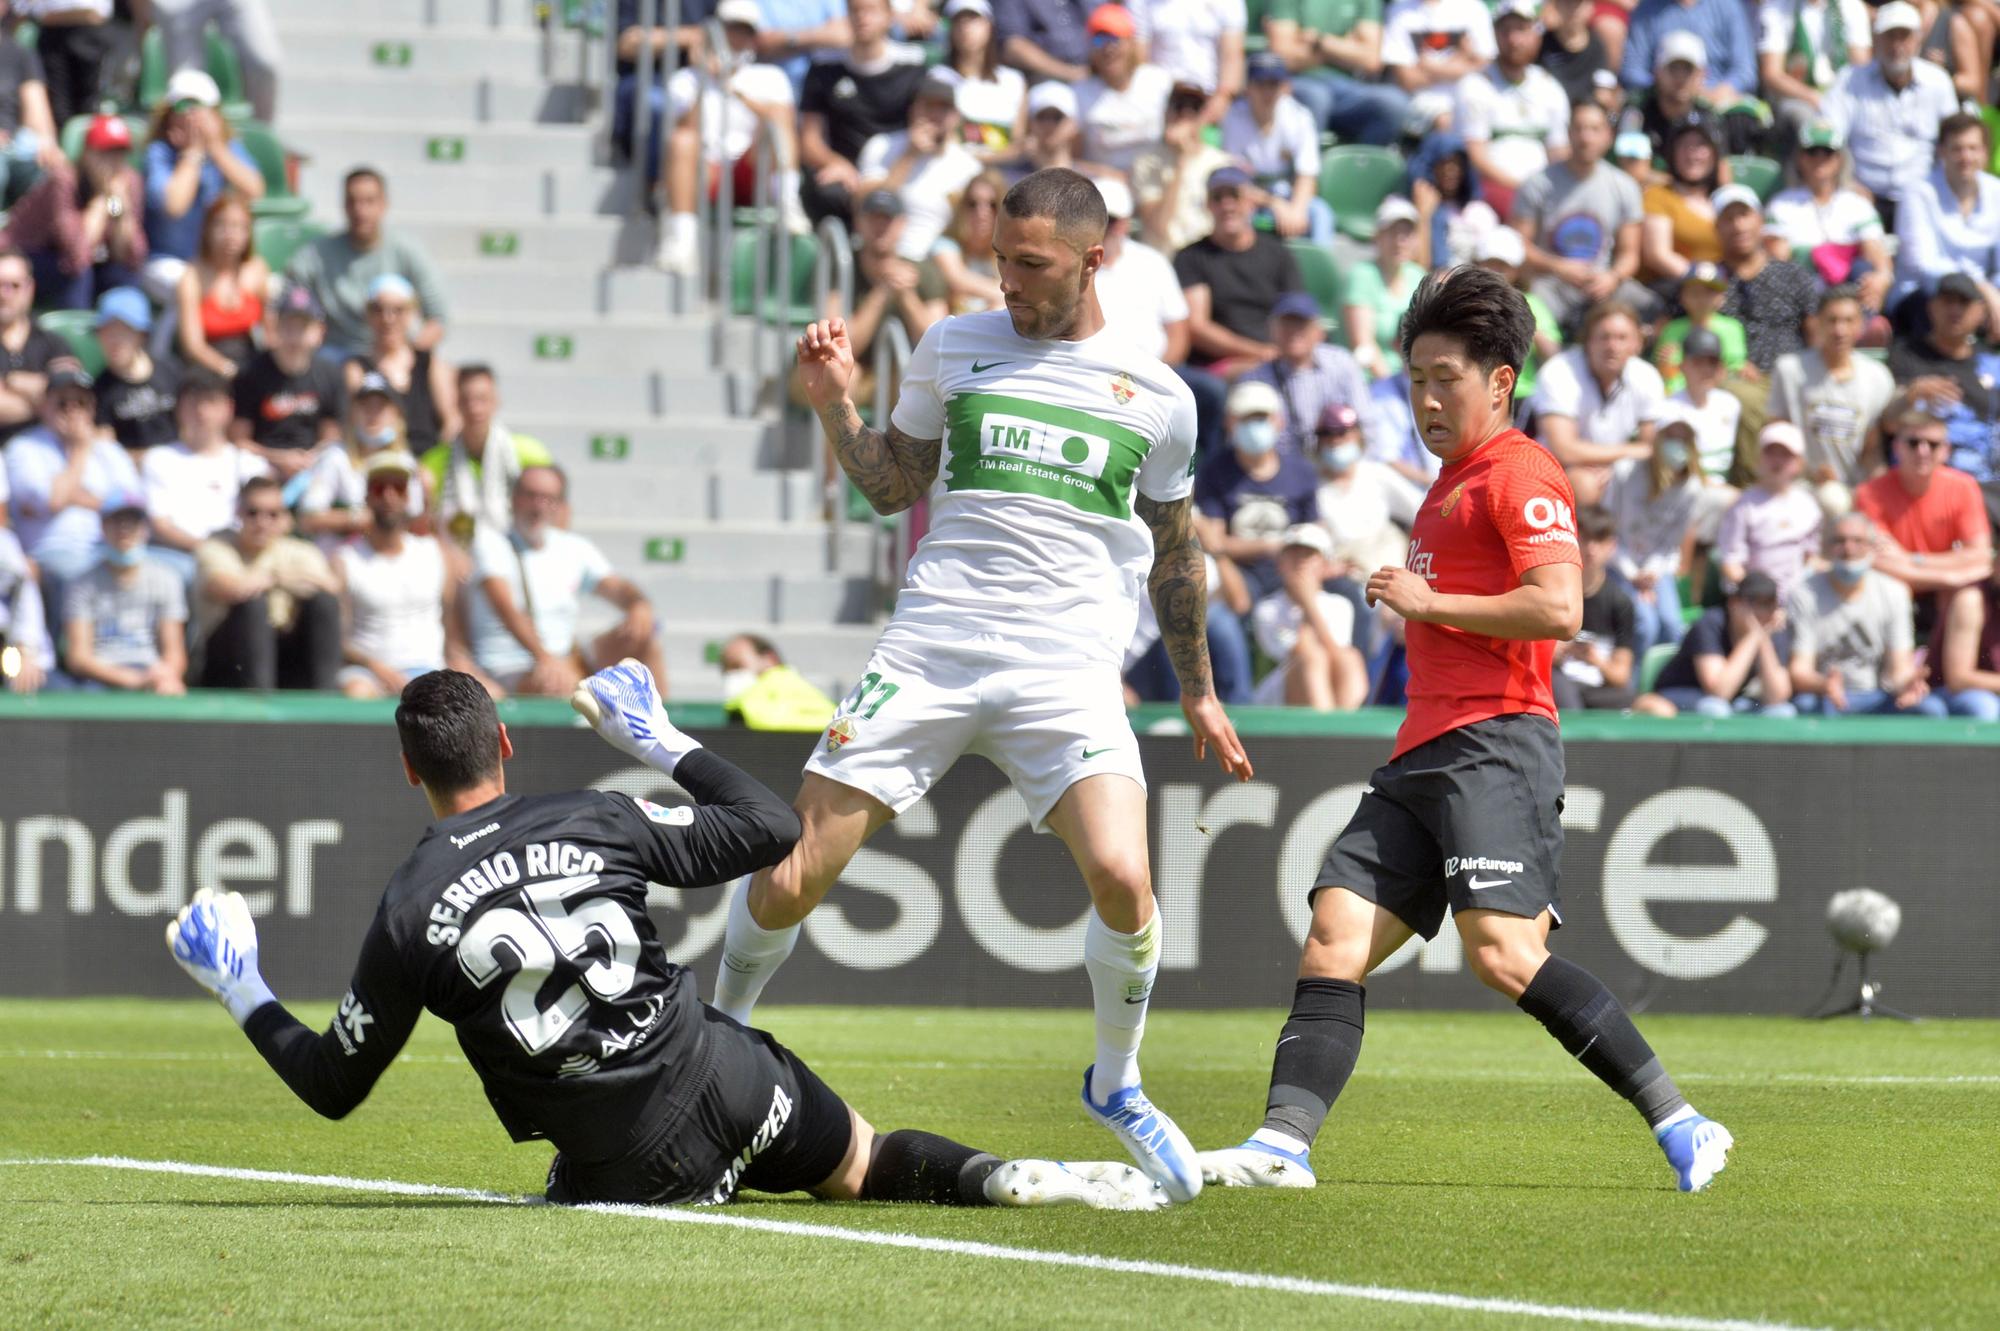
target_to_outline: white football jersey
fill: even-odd
[[[892,417],[893,427],[916,439],[943,439],[940,468],[930,492],[930,527],[914,553],[891,627],[957,640],[980,633],[1025,642],[1024,654],[1046,660],[1051,654],[1118,663],[1131,638],[1153,558],[1152,533],[1134,511],[1135,494],[1164,503],[1190,494],[1197,420],[1192,394],[1171,368],[1112,332],[1077,341],[1022,339],[1005,309],[943,319],[928,330],[913,352]]]

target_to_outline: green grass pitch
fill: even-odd
[[[1193,1204],[1152,1215],[951,1210],[752,1197],[721,1214],[815,1226],[792,1233],[264,1181],[16,1163],[0,1166],[0,1327],[746,1327],[1189,1326],[1522,1327],[1605,1320],[1551,1318],[1552,1307],[1635,1314],[1622,1324],[1661,1327],[1727,1322],[1839,1328],[2000,1327],[2000,1023],[1818,1024],[1779,1019],[1655,1017],[1641,1023],[1698,1107],[1729,1124],[1740,1145],[1709,1194],[1682,1196],[1640,1122],[1517,1012],[1373,1015],[1360,1068],[1318,1144],[1319,1188],[1302,1194],[1210,1191]],[[508,1143],[444,1026],[427,1019],[400,1063],[347,1123],[324,1123],[297,1103],[212,1003],[0,1001],[0,1157],[12,1161],[105,1156],[436,1184],[514,1194],[539,1192],[549,1149]],[[1088,1012],[770,1008],[766,1021],[879,1127],[923,1126],[1002,1153],[1104,1158],[1116,1150],[1075,1104],[1090,1037]],[[1146,1042],[1147,1087],[1201,1146],[1236,1142],[1257,1120],[1278,1013],[1188,1014],[1156,1011]],[[1329,1282],[1291,1289],[843,1241],[823,1226]],[[1371,1300],[1336,1285],[1519,1301],[1513,1310]]]

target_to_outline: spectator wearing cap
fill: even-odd
[[[1540,366],[1562,350],[1562,332],[1554,314],[1540,297],[1530,290],[1522,293],[1533,318],[1534,330],[1528,353],[1517,378],[1515,400],[1523,407],[1534,398]],[[1473,262],[1500,275],[1511,285],[1519,289],[1525,260],[1525,244],[1519,233],[1510,227],[1499,226],[1480,236],[1471,257]]]
[[[1907,394],[1930,401],[1948,427],[1951,466],[1982,484],[2000,479],[2000,353],[1978,336],[1990,317],[1980,286],[1963,273],[1953,272],[1941,279],[1928,303],[1930,329],[1920,338],[1899,338],[1890,351],[1888,369]]]
[[[1536,395],[1530,405],[1539,438],[1568,472],[1579,503],[1597,503],[1609,482],[1612,465],[1627,459],[1644,460],[1651,452],[1653,433],[1666,394],[1658,374],[1640,355],[1642,336],[1637,312],[1621,302],[1608,301],[1592,308],[1584,322],[1582,343],[1558,355],[1540,370]]]
[[[861,174],[856,166],[865,145],[877,136],[901,130],[907,125],[918,86],[926,77],[923,49],[890,40],[891,9],[887,0],[855,0],[846,9],[853,40],[846,50],[812,63],[804,75],[798,121],[802,196],[807,214],[815,224],[829,215],[851,220],[860,192]]]
[[[1207,207],[1206,186],[1212,174],[1233,162],[1227,153],[1207,140],[1201,120],[1208,102],[1207,90],[1197,85],[1177,84],[1168,95],[1161,141],[1138,152],[1131,171],[1131,183],[1143,234],[1164,253],[1175,253],[1209,234],[1214,223]]]
[[[1061,167],[1094,175],[1104,169],[1078,159],[1082,140],[1075,91],[1067,85],[1045,81],[1034,86],[1027,95],[1028,128],[1025,137],[1016,144],[1016,151],[995,164],[1009,186],[1037,170]]]
[[[0,446],[35,424],[42,406],[50,367],[59,359],[75,365],[74,354],[63,339],[37,326],[32,316],[36,287],[30,262],[20,251],[0,246]]]
[[[1001,307],[1005,300],[999,284],[994,242],[1000,201],[1007,190],[1007,181],[998,171],[987,169],[971,179],[952,201],[951,220],[931,250],[930,259],[948,285],[951,314],[971,313]],[[1098,273],[1102,303],[1101,283],[1103,268]]]
[[[1552,0],[1547,13],[1549,18],[1536,61],[1554,76],[1570,103],[1596,99],[1596,76],[1605,75],[1616,88],[1616,72],[1604,42],[1592,28],[1591,21],[1597,7],[1594,0]]]
[[[983,160],[993,161],[1007,154],[1024,136],[1027,124],[1027,84],[1019,70],[1000,63],[1000,44],[989,0],[947,0],[941,14],[947,26],[945,58],[931,72],[955,80],[956,100],[968,148]]]
[[[1819,550],[1823,514],[1810,490],[1798,484],[1804,472],[1804,440],[1798,426],[1786,421],[1771,421],[1760,430],[1757,477],[1723,516],[1714,556],[1725,585],[1737,585],[1753,570],[1771,577],[1781,598],[1788,597],[1806,576]]]
[[[1641,0],[1632,12],[1621,61],[1621,80],[1628,88],[1644,89],[1653,85],[1657,55],[1674,35],[1684,34],[1706,51],[1710,95],[1718,102],[1733,102],[1744,96],[1754,96],[1758,87],[1755,43],[1746,6],[1739,0]]]
[[[1088,0],[995,0],[994,19],[1004,62],[1023,71],[1031,84],[1047,80],[1076,85],[1089,75],[1088,61],[1090,41],[1085,24],[1096,6]]]
[[[800,195],[796,105],[791,79],[781,67],[756,60],[757,37],[766,25],[758,0],[721,0],[713,13],[722,28],[726,49],[700,73],[693,66],[675,71],[666,85],[671,131],[665,149],[664,196],[655,261],[663,270],[692,275],[699,266],[696,207],[701,192],[717,200],[722,172],[731,172],[732,201],[747,205],[755,200],[759,138],[772,143],[776,164],[769,185],[788,230],[801,234],[811,231]]]
[[[1278,587],[1258,599],[1250,614],[1253,633],[1262,651],[1277,665],[1255,688],[1251,700],[1254,704],[1299,706],[1322,712],[1355,710],[1366,702],[1369,684],[1367,662],[1355,645],[1354,607],[1350,601],[1323,588],[1336,571],[1332,536],[1315,522],[1304,522],[1289,527],[1280,535],[1275,563]]]
[[[278,74],[282,63],[282,51],[267,0],[150,0],[153,19],[161,33],[168,68],[174,72],[207,67],[207,30],[212,23],[219,36],[237,55],[244,91],[255,118],[267,124],[275,121]]]
[[[195,612],[202,663],[198,676],[202,687],[258,690],[289,689],[331,690],[336,687],[341,654],[341,623],[337,581],[324,554],[315,545],[290,535],[291,520],[275,478],[257,477],[246,482],[237,500],[238,523],[200,543],[194,555],[197,569]]]
[[[136,464],[149,449],[176,439],[175,406],[182,373],[177,363],[152,358],[147,349],[147,339],[153,325],[151,306],[140,289],[128,286],[108,290],[99,301],[95,328],[106,366],[95,384],[97,424],[108,429],[120,444],[133,453]]]
[[[74,169],[64,162],[51,166],[8,213],[0,244],[19,248],[30,258],[43,302],[57,308],[89,308],[101,291],[138,280],[149,253],[144,221],[145,186],[128,161],[132,138],[125,122],[117,116],[101,115],[93,119],[85,133],[84,149]]]
[[[1246,86],[1246,7],[1242,0],[1132,0],[1130,7],[1138,28],[1134,36],[1151,63],[1165,70],[1172,82],[1214,88],[1203,118],[1206,123],[1219,123]]]
[[[1779,357],[1799,351],[1805,346],[1803,330],[1817,300],[1818,284],[1807,269],[1791,261],[1772,258],[1764,243],[1762,209],[1754,192],[1739,183],[1721,187],[1712,198],[1723,255],[1720,264],[1731,280],[1721,311],[1743,323],[1747,364],[1729,380],[1730,391],[1744,403],[1743,421],[1739,434],[1740,456],[1754,457],[1754,441],[1768,411],[1768,378]]]
[[[1722,340],[1714,328],[1694,328],[1687,332],[1678,361],[1676,383],[1667,400],[1667,411],[1688,421],[1694,431],[1695,443],[1705,471],[1720,481],[1735,471],[1743,406],[1740,399],[1722,387],[1726,372],[1726,354]]]
[[[1746,151],[1762,138],[1768,123],[1768,110],[1759,101],[1734,99],[1746,90],[1712,86],[1708,77],[1716,54],[1690,31],[1669,32],[1657,45],[1650,65],[1655,73],[1650,88],[1638,88],[1621,124],[1644,132],[1652,145],[1655,158],[1667,160],[1668,140],[1676,127],[1695,114],[1713,118],[1715,137],[1728,151]],[[1664,0],[1668,9],[1677,9],[1681,0]]]
[[[1791,594],[1786,607],[1793,638],[1790,668],[1795,703],[1802,715],[1915,715],[1947,716],[1946,698],[1932,692],[1925,668],[1914,655],[1911,593],[1901,582],[1872,569],[1875,534],[1872,522],[1860,513],[1849,513],[1830,524],[1825,537],[1826,568],[1809,575]]]
[[[233,524],[243,485],[254,477],[270,475],[269,465],[249,450],[229,441],[233,410],[229,383],[198,368],[181,380],[173,420],[176,430],[175,441],[147,450],[142,463],[144,494],[154,545],[191,556],[201,543]]]
[[[1865,310],[1872,316],[1888,309],[1892,270],[1883,225],[1871,199],[1851,186],[1844,135],[1830,123],[1816,117],[1801,124],[1791,165],[1797,183],[1775,194],[1765,205],[1765,237],[1773,257],[1807,263],[1820,280],[1832,285],[1855,283]]]
[[[553,463],[547,446],[535,437],[510,431],[501,419],[497,379],[490,365],[475,362],[459,368],[456,385],[461,427],[457,436],[426,451],[419,459],[422,486],[437,497],[438,525],[461,550],[469,550],[477,530],[489,526],[505,529],[511,523],[511,494],[514,481],[525,468]]]
[[[1650,184],[1642,193],[1641,273],[1661,291],[1679,286],[1693,263],[1719,261],[1721,253],[1711,198],[1719,184],[1723,158],[1712,117],[1696,112],[1675,126],[1667,139],[1667,179]]]
[[[1635,700],[1634,711],[1668,717],[1684,711],[1717,718],[1743,713],[1785,718],[1795,715],[1788,664],[1792,655],[1791,633],[1776,586],[1767,575],[1752,572],[1730,592],[1724,605],[1707,609],[1688,631],[1675,656],[1661,669],[1653,692]]]
[[[1248,91],[1223,114],[1221,129],[1222,148],[1249,170],[1262,197],[1262,209],[1279,235],[1289,238],[1302,236],[1321,246],[1331,245],[1335,230],[1333,210],[1316,192],[1320,168],[1319,129],[1311,112],[1288,93],[1289,75],[1280,57],[1264,51],[1248,61]]]
[[[418,303],[414,287],[398,273],[383,273],[370,284],[366,312],[371,340],[365,352],[351,357],[343,367],[348,395],[354,396],[365,376],[379,374],[397,394],[403,411],[407,446],[418,453],[458,433],[455,373],[449,363],[434,350],[417,348],[411,338]]]
[[[1949,117],[1939,126],[1936,169],[1910,187],[1897,214],[1896,282],[1892,299],[1897,330],[1907,336],[1924,332],[1929,298],[1945,275],[1960,274],[1975,283],[1987,309],[1988,330],[2000,328],[2000,206],[2000,181],[1985,169],[1992,156],[1991,131],[1982,116],[1960,112]]]
[[[14,532],[0,525],[0,691],[23,695],[34,695],[50,682],[55,668],[55,655],[49,620],[34,569]]]
[[[248,150],[238,141],[219,111],[220,94],[214,79],[202,69],[183,69],[172,75],[159,105],[152,112],[149,139],[145,153],[146,195],[145,226],[149,252],[144,277],[149,294],[162,303],[171,300],[185,267],[198,251],[203,217],[226,188],[254,201],[264,196],[265,182]]]
[[[1343,140],[1385,146],[1395,143],[1408,109],[1408,96],[1393,83],[1377,82],[1382,70],[1382,0],[1274,0],[1264,11],[1263,28],[1270,47],[1292,72],[1293,95],[1312,112],[1320,129],[1331,131]]]
[[[178,283],[173,308],[173,333],[185,362],[231,380],[257,351],[251,334],[263,324],[271,277],[267,262],[255,252],[252,208],[241,196],[227,192],[211,205],[203,221],[199,250]],[[156,346],[166,340],[156,336]]]
[[[1117,3],[1104,3],[1090,13],[1087,23],[1090,75],[1074,87],[1082,139],[1077,154],[1085,161],[1122,174],[1129,174],[1142,150],[1162,140],[1165,126],[1165,108],[1175,80],[1163,67],[1144,61],[1145,49],[1137,34],[1137,21],[1132,11]]]
[[[1331,401],[1322,408],[1315,421],[1311,450],[1320,478],[1315,507],[1317,521],[1332,537],[1331,555],[1337,566],[1356,571],[1403,565],[1409,543],[1404,533],[1413,522],[1426,492],[1394,469],[1367,456],[1362,413],[1356,405]]]
[[[1959,98],[1949,73],[1916,55],[1922,23],[1920,11],[1906,0],[1892,0],[1875,11],[1873,61],[1843,69],[1820,107],[1826,120],[1845,135],[1857,180],[1873,194],[1885,227],[1895,228],[1897,203],[1930,173],[1941,123],[1959,109]]]
[[[1498,54],[1491,15],[1483,0],[1390,0],[1384,17],[1381,57],[1385,72],[1403,92],[1412,96],[1431,89],[1448,90],[1468,76],[1482,71]]]
[[[1932,593],[1948,593],[1983,581],[1994,573],[1993,542],[1985,501],[1977,481],[1950,465],[1949,424],[1936,400],[1906,395],[1883,418],[1890,468],[1854,489],[1854,509],[1872,519],[1879,532],[1875,568],[1904,582],[1918,598],[1919,616],[1935,602]]]
[[[984,167],[965,146],[960,136],[954,86],[946,79],[931,74],[921,81],[909,110],[908,127],[875,136],[863,148],[857,164],[863,194],[883,188],[899,195],[907,217],[898,253],[913,262],[925,259],[951,220],[954,199]]]
[[[652,606],[635,585],[614,571],[597,546],[555,524],[567,502],[566,477],[553,466],[524,469],[514,488],[512,532],[483,528],[475,539],[473,579],[476,588],[468,619],[472,654],[481,670],[508,692],[566,697],[585,673],[628,656],[649,666],[665,695],[667,685]],[[622,611],[620,622],[587,644],[578,637],[581,602],[591,593]]]
[[[1344,276],[1342,322],[1356,361],[1375,379],[1395,373],[1401,366],[1401,319],[1418,284],[1422,281],[1426,270],[1415,261],[1419,215],[1414,204],[1399,195],[1390,195],[1378,206],[1375,217],[1373,258],[1352,266]]]
[[[1634,667],[1640,652],[1633,595],[1612,570],[1618,546],[1618,525],[1610,512],[1601,505],[1590,504],[1575,512],[1582,567],[1582,625],[1573,639],[1556,643],[1550,683],[1559,711],[1622,710],[1634,702]]]
[[[1779,128],[1788,138],[1819,117],[1824,99],[1846,67],[1863,65],[1869,58],[1870,9],[1859,0],[1759,0],[1757,7],[1757,50],[1761,84],[1765,98],[1773,104]]]
[[[140,496],[142,489],[138,472],[126,451],[98,432],[93,380],[70,361],[52,367],[38,403],[42,424],[14,436],[6,445],[5,458],[10,521],[28,554],[42,569],[46,605],[60,614],[65,586],[96,564],[102,528],[100,515],[113,498]]]
[[[373,455],[364,473],[367,521],[360,531],[337,549],[332,559],[346,626],[338,682],[342,693],[354,698],[396,697],[411,679],[451,663],[461,670],[472,664],[458,633],[456,606],[458,579],[450,570],[447,550],[439,539],[410,532],[412,495],[421,493],[416,460],[396,449]]]
[[[1498,56],[1491,65],[1462,79],[1458,84],[1455,123],[1482,183],[1485,201],[1503,217],[1510,211],[1513,194],[1526,179],[1568,155],[1569,98],[1551,74],[1535,62],[1543,39],[1537,0],[1502,0],[1493,17]]]
[[[1131,191],[1119,180],[1108,178],[1095,182],[1104,198],[1109,220],[1104,241],[1104,259],[1092,281],[1114,344],[1174,366],[1184,365],[1190,347],[1189,309],[1170,261],[1156,249],[1130,237],[1134,205]],[[1220,430],[1221,403],[1219,391],[1214,405],[1215,429]]]
[[[16,200],[45,171],[67,164],[59,141],[57,125],[51,112],[44,70],[36,52],[10,33],[0,40],[0,204]]]
[[[1255,186],[1247,172],[1233,165],[1220,168],[1208,179],[1207,192],[1213,226],[1210,234],[1177,252],[1173,265],[1189,306],[1193,362],[1225,377],[1272,358],[1274,350],[1267,341],[1269,312],[1283,293],[1304,289],[1295,258],[1277,237],[1254,229],[1252,195]]]
[[[1713,334],[1724,369],[1733,373],[1747,362],[1747,337],[1741,321],[1720,312],[1732,284],[1729,275],[1715,262],[1697,261],[1688,265],[1678,284],[1679,303],[1684,313],[1663,325],[1655,342],[1654,361],[1671,393],[1679,390],[1682,384],[1683,343],[1695,330]]]
[[[409,452],[405,399],[378,370],[363,374],[349,394],[350,410],[345,447],[333,446],[320,450],[296,503],[300,533],[317,539],[329,550],[365,526],[365,477],[369,458],[386,451]],[[421,517],[427,508],[421,488],[411,496],[412,514]]]
[[[325,333],[324,315],[312,291],[302,286],[288,286],[273,305],[269,346],[254,355],[232,383],[235,410],[231,439],[264,459],[282,481],[289,482],[314,464],[318,448],[340,437],[346,410],[346,388],[341,366],[319,354]]]
[[[1201,461],[1194,484],[1194,526],[1205,550],[1236,565],[1256,598],[1278,588],[1275,560],[1283,531],[1295,524],[1313,521],[1316,509],[1318,479],[1313,465],[1298,453],[1278,447],[1285,421],[1282,400],[1270,384],[1255,380],[1238,382],[1229,392],[1226,411],[1227,447]]]
[[[1652,142],[1642,130],[1624,129],[1615,134],[1612,158],[1619,168],[1634,179],[1643,191],[1656,183],[1657,175],[1653,169]]]
[[[1653,645],[1678,642],[1684,632],[1678,578],[1698,573],[1697,548],[1713,541],[1715,525],[1736,493],[1706,473],[1696,444],[1695,427],[1683,414],[1669,414],[1657,427],[1651,457],[1618,464],[1603,505],[1613,516],[1618,545],[1614,565],[1630,592],[1634,613],[1635,651],[1641,658]]]
[[[342,189],[347,230],[310,241],[296,252],[287,267],[287,281],[310,290],[323,313],[326,346],[337,356],[366,353],[370,335],[367,319],[368,296],[378,278],[390,273],[404,278],[416,292],[422,323],[410,339],[419,350],[433,349],[444,335],[447,314],[441,279],[422,245],[385,225],[388,208],[385,178],[373,168],[359,167],[347,172]]]
[[[1895,396],[1895,382],[1888,368],[1855,352],[1863,326],[1863,309],[1854,287],[1834,286],[1821,295],[1813,321],[1813,347],[1780,358],[1774,367],[1769,402],[1770,419],[1793,422],[1805,437],[1806,476],[1830,514],[1845,512],[1852,488],[1880,469],[1883,460],[1875,439],[1876,423]]]
[[[1632,178],[1604,161],[1611,139],[1611,125],[1602,108],[1591,102],[1571,106],[1569,132],[1570,156],[1531,176],[1516,193],[1509,221],[1523,235],[1532,290],[1543,299],[1565,330],[1574,330],[1592,305],[1615,297],[1645,312],[1658,303],[1636,280],[1640,260],[1642,193]]]
[[[1367,376],[1356,358],[1343,347],[1327,344],[1320,307],[1312,295],[1303,291],[1283,294],[1272,307],[1268,334],[1276,355],[1245,373],[1239,382],[1264,382],[1275,388],[1283,405],[1285,425],[1279,437],[1282,449],[1310,459],[1316,451],[1314,430],[1327,409],[1342,405],[1357,412],[1357,428],[1372,411]]]
[[[142,501],[134,491],[109,499],[103,517],[104,548],[99,562],[66,587],[63,604],[64,664],[68,674],[84,688],[150,692],[162,696],[179,696],[186,692],[187,660],[185,630],[189,613],[182,579],[147,558],[148,521]]]

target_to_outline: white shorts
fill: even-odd
[[[1019,662],[1020,643],[1008,643],[1008,656],[977,651],[978,637],[957,645],[914,644],[905,636],[898,642],[879,641],[858,684],[840,704],[804,769],[873,796],[899,814],[921,799],[963,753],[985,755],[1006,775],[1026,804],[1035,831],[1047,831],[1046,819],[1069,787],[1085,777],[1117,773],[1146,788],[1138,746],[1125,709],[1121,678],[1116,664],[1092,662]]]

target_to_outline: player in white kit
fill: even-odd
[[[799,376],[843,468],[879,513],[896,513],[928,493],[931,526],[912,557],[905,586],[864,674],[815,747],[796,804],[805,834],[785,861],[759,873],[732,900],[714,1006],[746,1023],[767,981],[795,946],[799,927],[871,834],[914,804],[962,753],[988,756],[1020,791],[1036,829],[1054,831],[1070,849],[1093,899],[1084,952],[1096,1010],[1097,1058],[1084,1077],[1083,1102],[1176,1201],[1200,1192],[1200,1169],[1184,1134],[1144,1096],[1136,1058],[1159,956],[1161,930],[1150,882],[1144,775],[1124,705],[1119,667],[1147,589],[1177,674],[1198,758],[1212,745],[1224,769],[1246,781],[1252,769],[1213,688],[1206,646],[1204,561],[1189,519],[1196,408],[1172,369],[1106,332],[1094,287],[1108,215],[1096,186],[1076,171],[1049,168],[1024,178],[1004,196],[994,245],[1006,308],[940,321],[917,344],[887,429],[866,428],[848,395],[855,364],[844,321],[815,322],[798,341]]]

